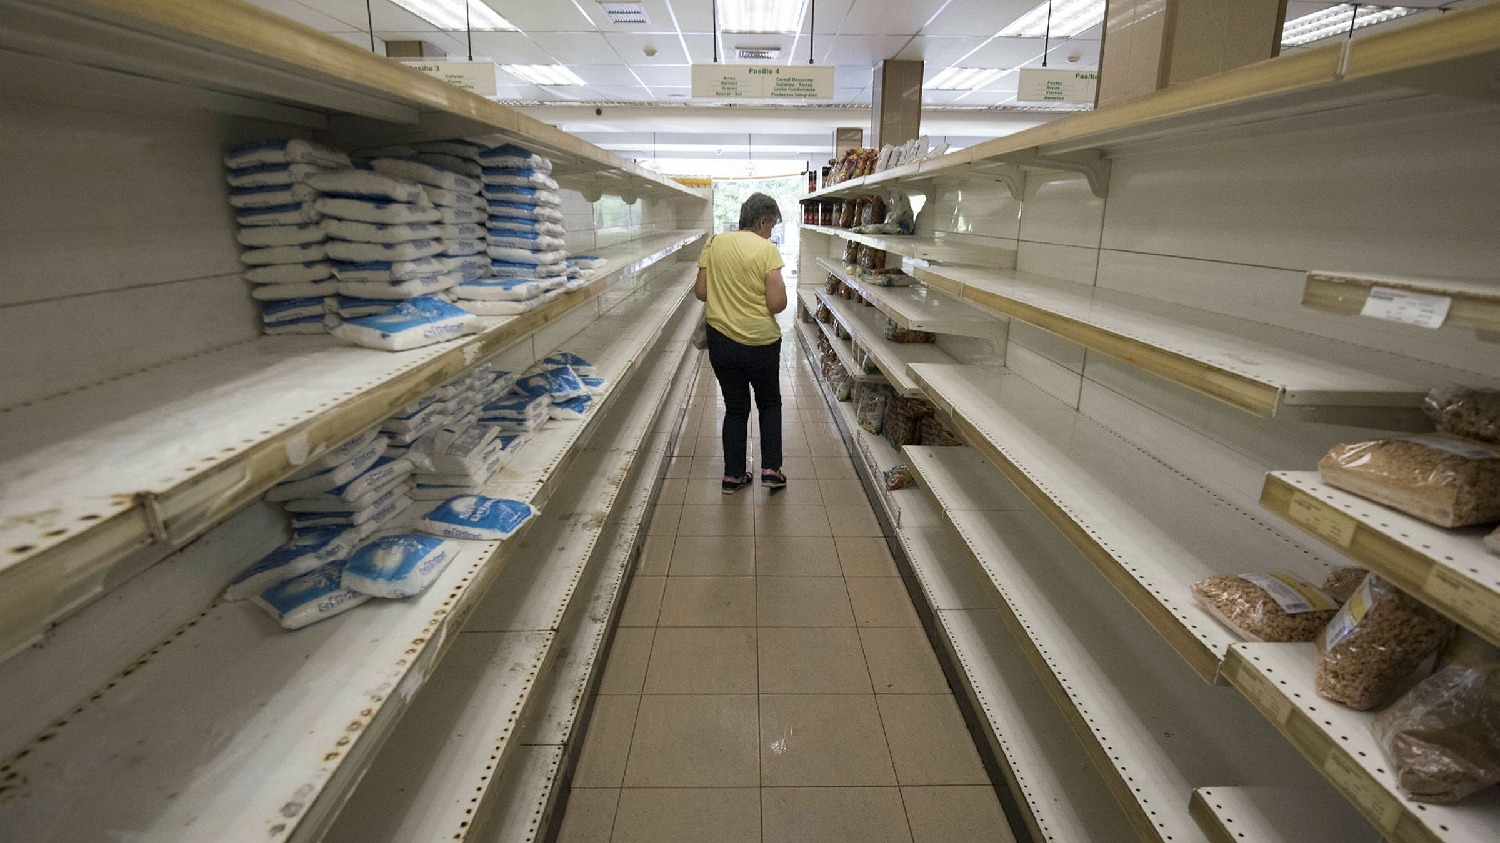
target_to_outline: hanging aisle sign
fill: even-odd
[[[1046,68],[1021,68],[1019,74],[1017,100],[1024,102],[1047,102],[1094,103],[1096,96],[1099,71],[1077,71]]]
[[[813,100],[830,100],[834,98],[834,68],[830,66],[786,66],[709,64],[692,66],[692,97],[699,98],[730,99]]]
[[[460,61],[415,59],[401,62],[412,68],[444,80],[460,88],[484,97],[493,98],[497,96],[499,67],[492,61]]]

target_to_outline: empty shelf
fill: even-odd
[[[914,235],[881,235],[863,234],[847,229],[819,226],[803,225],[802,230],[839,238],[886,251],[892,254],[924,261],[948,263],[970,263],[1015,265],[1015,250],[981,244],[958,237],[922,237]]]
[[[837,319],[853,337],[855,347],[867,351],[888,383],[900,394],[913,397],[922,395],[921,389],[908,373],[908,366],[914,363],[953,364],[953,358],[933,343],[896,343],[885,338],[886,317],[876,309],[828,295],[821,291],[815,293],[817,300],[827,305]]]
[[[1229,786],[1200,787],[1193,791],[1189,810],[1212,843],[1303,843],[1310,840],[1319,843],[1380,843],[1382,837],[1332,788],[1325,785],[1308,789],[1296,789],[1280,786],[1251,787]]]
[[[978,337],[992,337],[1003,328],[1002,320],[995,315],[959,299],[923,285],[892,287],[865,283],[849,271],[850,267],[826,258],[818,258],[817,262],[825,270],[856,290],[896,323],[906,328],[934,333]]]

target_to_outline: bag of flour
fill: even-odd
[[[538,512],[533,506],[520,501],[493,498],[477,495],[464,495],[451,498],[436,507],[415,524],[417,529],[447,538],[486,541],[498,541],[508,539]]]
[[[433,536],[405,533],[377,537],[358,548],[349,558],[342,572],[342,586],[366,595],[395,599],[418,595],[428,587],[457,555],[461,544]]]

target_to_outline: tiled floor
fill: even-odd
[[[758,487],[722,496],[717,387],[705,359],[681,441],[669,469],[601,682],[559,837],[560,843],[885,843],[970,843],[1012,840],[993,789],[895,567],[876,519],[856,481],[844,447],[788,330],[783,359],[787,489],[773,495]]]

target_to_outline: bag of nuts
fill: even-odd
[[[1434,651],[1453,630],[1453,622],[1376,575],[1370,574],[1319,636],[1314,685],[1320,696],[1356,710],[1368,710],[1382,703],[1428,654]]]
[[[1432,389],[1424,400],[1424,409],[1439,431],[1463,437],[1491,443],[1500,443],[1500,391],[1449,386]]]
[[[1203,608],[1246,640],[1265,642],[1304,642],[1313,640],[1338,611],[1338,605],[1332,598],[1291,571],[1212,576],[1195,582],[1192,587],[1193,594]]]
[[[1337,445],[1317,463],[1323,482],[1444,527],[1458,527],[1500,520],[1500,447],[1439,434],[1378,439]]]
[[[1374,724],[1375,735],[1393,765],[1399,789],[1409,798],[1421,802],[1442,803],[1455,802],[1480,789],[1500,783],[1500,665],[1491,664],[1472,667],[1455,662],[1421,681],[1386,711],[1376,717]]]
[[[1346,603],[1359,587],[1368,573],[1366,569],[1355,566],[1345,566],[1333,569],[1326,578],[1322,586],[1322,591],[1330,596],[1340,605]]]

